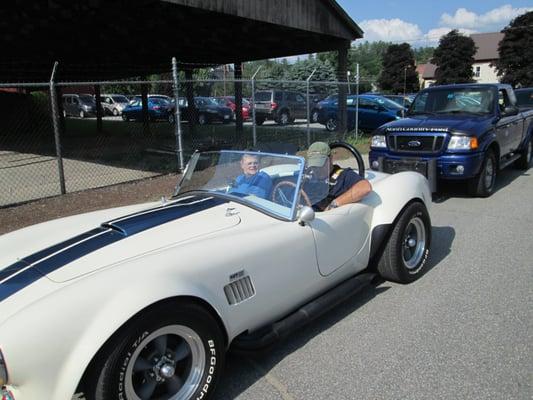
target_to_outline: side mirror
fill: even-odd
[[[298,215],[298,221],[302,226],[314,220],[315,218],[315,214],[314,210],[310,207],[308,206],[304,206],[299,210]]]
[[[519,111],[517,107],[513,106],[506,106],[503,112],[504,117],[505,116],[512,116],[517,115]]]

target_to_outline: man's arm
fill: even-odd
[[[338,206],[344,205],[346,204],[355,203],[359,201],[372,191],[372,187],[369,181],[365,179],[359,181],[353,185],[345,192],[339,196],[334,200]]]

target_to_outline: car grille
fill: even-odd
[[[245,300],[255,295],[255,289],[249,276],[246,276],[232,282],[224,287],[224,291],[229,304],[234,305],[240,303]]]
[[[441,151],[444,143],[445,136],[441,135],[421,136],[423,135],[416,136],[412,135],[408,136],[400,135],[389,135],[387,139],[387,144],[391,150],[402,153],[418,153],[422,152],[429,153],[437,153]]]

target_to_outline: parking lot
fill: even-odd
[[[532,270],[533,186],[532,170],[524,172],[508,169],[500,174],[498,191],[488,199],[466,198],[462,189],[445,188],[442,194],[436,198],[432,208],[433,237],[430,270],[419,281],[407,286],[383,282],[369,288],[264,354],[256,355],[229,354],[226,371],[215,399],[277,400],[370,399],[531,399],[533,368],[532,350],[533,315]]]

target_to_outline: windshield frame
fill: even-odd
[[[252,208],[272,217],[285,221],[293,221],[297,220],[298,206],[300,204],[301,190],[305,173],[306,161],[304,157],[300,156],[267,152],[236,150],[219,150],[217,151],[195,151],[191,157],[172,195],[172,199],[181,198],[179,197],[189,195],[192,193],[201,193],[226,198]],[[222,154],[227,153],[239,155],[252,154],[261,157],[280,157],[298,161],[299,165],[298,176],[296,183],[296,187],[297,193],[293,200],[290,210],[289,217],[279,214],[253,203],[249,202],[238,196],[228,193],[222,193],[209,190],[199,189],[190,190],[180,193],[180,189],[183,185],[185,179],[190,179],[195,169],[197,163],[201,154],[219,153]]]

